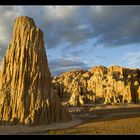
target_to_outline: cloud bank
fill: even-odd
[[[140,20],[140,6],[0,6],[0,18],[1,16],[0,25],[0,60],[4,54],[9,42],[12,35],[13,26],[15,18],[19,16],[24,15],[28,16],[34,19],[36,24],[43,30],[45,43],[47,49],[54,49],[55,54],[55,48],[61,48],[62,44],[65,48],[62,53],[67,49],[67,53],[71,53],[71,56],[78,55],[80,56],[84,51],[85,50],[76,50],[77,46],[86,46],[86,44],[89,40],[93,40],[93,48],[98,46],[102,44],[105,48],[122,47],[128,44],[136,44],[140,43],[140,30],[139,26]],[[56,71],[59,69],[65,69],[65,67],[81,67],[83,60],[80,61],[80,57],[79,58],[79,63],[73,62],[73,59],[67,60],[64,58],[58,59],[48,58],[50,62],[49,62],[51,70]],[[84,68],[86,64],[83,63]]]

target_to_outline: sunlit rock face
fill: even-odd
[[[53,122],[64,121],[68,121],[71,119],[70,115],[66,109],[61,104],[58,96],[51,88],[51,74],[48,67],[48,63],[44,45],[43,36],[43,32],[35,24],[32,18],[27,17],[23,16],[16,19],[14,26],[13,36],[5,55],[2,62],[2,68],[0,74],[0,122],[3,124],[10,124],[8,123],[17,124],[37,125],[44,124],[48,124]]]
[[[67,72],[57,77],[55,77],[52,81],[53,85],[56,89],[57,93],[62,100],[63,101],[67,101],[68,105],[75,106],[79,106],[85,104],[92,104],[99,103],[103,104],[124,103],[139,103],[140,101],[140,70],[138,69],[133,69],[125,68],[118,66],[112,66],[108,68],[107,68],[103,66],[96,66],[89,70],[90,71],[82,70],[76,70]]]

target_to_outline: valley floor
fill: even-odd
[[[87,106],[89,105],[82,107],[69,107],[68,109],[72,116],[72,121],[68,122],[50,124],[46,126],[42,126],[30,127],[17,125],[15,126],[0,125],[0,134],[30,134],[80,134],[129,134],[140,134],[140,105],[136,104],[119,104],[115,105],[107,105]]]
[[[91,121],[87,123],[77,126],[77,127],[65,130],[54,131],[50,131],[50,134],[80,134],[78,135],[83,134],[81,135],[85,134],[88,135],[86,134],[95,135],[114,135],[112,134],[121,135],[125,135],[129,134],[130,136],[130,134],[135,135],[133,134],[140,135],[140,117],[134,117],[136,118],[123,119],[107,121],[95,122],[94,121],[94,120]]]

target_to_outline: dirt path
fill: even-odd
[[[41,126],[30,127],[26,126],[18,125],[13,126],[7,125],[0,125],[0,135],[13,135],[17,134],[15,135],[26,134],[24,135],[33,134],[48,134],[49,129],[50,130],[54,130],[63,129],[70,128],[76,125],[76,126],[83,123],[84,121],[81,119],[79,119],[75,116],[77,115],[72,115],[72,121],[68,122],[63,122],[50,124],[46,126],[47,125]]]

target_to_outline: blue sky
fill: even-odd
[[[28,16],[34,19],[36,25],[40,27],[44,34],[44,39],[50,71],[51,71],[52,75],[57,75],[63,72],[74,68],[78,68],[89,69],[96,65],[103,65],[107,67],[113,65],[118,65],[126,67],[135,68],[135,67],[140,68],[140,10],[140,6],[53,6],[0,6],[0,62],[1,62],[10,41],[12,34],[15,17],[16,18],[19,16]]]

